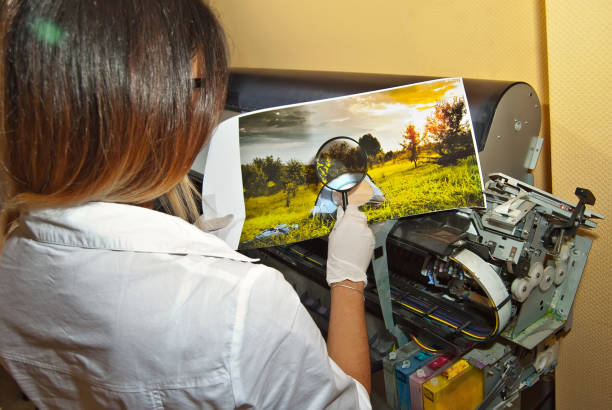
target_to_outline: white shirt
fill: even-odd
[[[371,408],[367,393],[361,384],[345,374],[328,356],[324,340],[293,289],[276,270],[258,264],[231,249],[221,240],[177,218],[140,207],[109,203],[91,203],[80,207],[32,212],[21,219],[19,227],[6,243],[0,262],[0,361],[39,409],[100,408],[171,408],[346,409]]]

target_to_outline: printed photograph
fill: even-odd
[[[350,188],[366,192],[370,197],[361,207],[371,223],[429,212],[465,207],[484,207],[481,178],[464,89],[460,77],[425,82],[387,90],[267,110],[239,117],[240,159],[246,215],[239,246],[243,249],[283,245],[327,235],[332,229],[338,207],[343,205],[341,191]],[[355,168],[356,149],[360,151],[359,170]],[[323,148],[331,139],[335,143],[332,149]],[[360,182],[346,185],[356,174]],[[334,182],[325,180],[329,174],[334,174]]]

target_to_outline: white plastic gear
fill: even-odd
[[[528,277],[531,279],[528,281],[532,282],[532,281],[538,284],[541,282],[543,275],[544,271],[544,267],[542,263],[543,262],[536,262],[531,265],[528,275]]]
[[[555,268],[552,266],[547,266],[544,270],[542,279],[539,284],[539,286],[542,292],[546,292],[552,285],[554,280],[555,272]]]
[[[519,302],[525,301],[531,292],[533,287],[531,283],[527,279],[523,278],[518,278],[513,281],[511,287],[511,291],[513,298]]]

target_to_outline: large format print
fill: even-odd
[[[349,137],[358,142],[367,159],[367,174],[358,188],[365,189],[370,199],[362,207],[370,223],[417,214],[461,207],[484,206],[482,183],[465,92],[460,78],[438,80],[369,93],[263,111],[238,118],[241,169],[246,216],[240,239],[240,248],[262,247],[292,243],[328,234],[333,226],[340,196],[323,186],[317,177],[314,160],[317,151],[328,140],[338,137]]]

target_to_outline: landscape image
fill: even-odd
[[[282,245],[327,235],[333,227],[337,205],[330,200],[332,196],[319,180],[315,170],[315,155],[324,142],[337,137],[348,137],[356,141],[367,157],[367,174],[363,183],[369,183],[374,193],[372,200],[361,207],[371,223],[422,213],[462,207],[483,207],[484,203],[481,179],[466,98],[461,79],[452,78],[431,81],[375,92],[257,112],[239,118],[240,159],[246,215],[239,247],[248,248]]]

